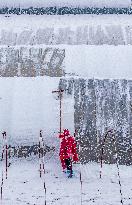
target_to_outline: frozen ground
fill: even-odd
[[[100,165],[95,163],[90,163],[86,165],[74,165],[75,174],[75,178],[68,179],[65,174],[61,172],[60,164],[57,159],[53,161],[50,157],[49,160],[45,164],[46,175],[45,173],[47,205],[81,205],[81,187],[79,175],[79,171],[81,167],[81,170],[83,183],[82,186],[82,205],[120,205],[121,196],[120,195],[120,190],[118,182],[117,167],[114,165],[103,165],[102,179],[99,178]],[[1,204],[4,205],[44,205],[45,201],[45,194],[43,186],[44,179],[39,179],[39,163],[37,158],[30,161],[25,159],[21,160],[14,161],[8,169],[8,179],[5,181],[4,179],[3,196],[3,200]],[[131,181],[132,171],[132,166],[120,166],[120,171],[122,188],[123,198],[124,205],[132,205],[132,185]]]

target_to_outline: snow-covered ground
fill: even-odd
[[[111,79],[132,79],[131,58],[132,51],[132,47],[130,46],[116,46],[118,47],[113,46],[109,46],[105,45],[101,46],[91,46],[82,45],[78,46],[65,46],[65,51],[66,55],[65,60],[65,69],[67,73],[74,73],[79,76],[81,77],[88,78]]]
[[[100,16],[94,15],[75,15],[57,16],[52,16],[48,15],[44,16],[22,15],[20,16],[10,15],[10,18],[5,18],[4,14],[0,16],[0,23],[1,27],[0,29],[4,28],[8,30],[12,28],[12,29],[16,30],[20,28],[30,29],[31,28],[33,29],[41,27],[50,27],[55,26],[55,28],[58,28],[60,26],[72,26],[72,28],[74,28],[79,25],[92,24],[96,25],[107,24],[112,24],[117,25],[122,24],[132,24],[131,20],[132,18],[130,14],[130,16],[126,15],[112,15],[108,14],[110,15],[104,15]],[[70,18],[70,22],[69,20]],[[6,22],[6,26],[5,24]]]
[[[114,25],[131,26],[132,24],[131,20],[132,16],[124,15],[99,15],[77,15],[55,16],[45,15],[47,16],[42,16],[22,15],[20,16],[10,15],[9,19],[4,17],[6,16],[2,15],[0,17],[0,30],[4,30],[17,32],[18,34],[23,31],[31,31],[31,33],[35,30],[45,28],[50,28],[54,27],[55,32],[59,28],[69,27],[70,28],[74,30],[75,29],[79,26],[83,26],[87,25],[94,26],[101,25],[103,26],[108,25],[106,26]]]
[[[59,131],[59,100],[56,93],[53,94],[52,91],[57,90],[59,85],[60,78],[39,77],[37,78],[0,78],[0,98],[1,96],[0,103],[1,110],[0,119],[0,128],[1,132],[6,130],[8,137],[9,143],[13,144],[16,143],[20,145],[22,143],[26,144],[31,143],[38,143],[39,132],[42,128],[45,140],[46,139],[47,145],[56,143],[56,139]],[[74,101],[71,96],[63,95],[62,106],[62,129],[66,128],[70,129],[72,134],[74,133]]]
[[[31,6],[50,6],[86,6],[93,7],[91,6],[100,7],[127,7],[131,5],[131,0],[113,0],[80,0],[74,0],[70,1],[66,0],[11,0],[13,1],[7,0],[1,0],[0,2],[0,6],[24,6],[22,7]]]
[[[46,197],[47,205],[81,205],[81,195],[82,197],[82,205],[121,205],[121,198],[119,182],[118,178],[118,174],[116,165],[103,165],[102,174],[102,179],[100,179],[99,174],[100,168],[100,164],[92,163],[80,166],[79,164],[74,165],[75,176],[69,179],[61,170],[60,164],[57,159],[46,158],[45,169],[46,173],[44,178],[40,179],[39,174],[39,163],[37,158],[32,160],[20,160],[14,161],[8,169],[8,178],[6,181],[4,178],[3,193],[3,199],[0,205],[41,205],[45,204],[44,180],[46,185]],[[122,189],[123,201],[123,205],[132,205],[132,185],[131,181],[132,171],[132,166],[119,166]],[[82,196],[81,194],[80,169],[82,176]]]

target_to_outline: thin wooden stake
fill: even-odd
[[[82,196],[83,184],[82,178],[81,167],[81,162],[79,162],[80,166],[80,192],[81,190],[80,197],[81,197],[80,200],[81,205],[83,204]],[[78,143],[79,150],[79,154],[81,150],[80,143],[76,142]],[[74,137],[76,140],[76,135],[77,131],[75,130]]]
[[[40,179],[42,175],[41,172],[42,168],[41,167],[41,148],[40,135],[39,138],[39,147],[38,151],[39,155],[39,167],[40,177]]]
[[[4,180],[3,173],[3,169],[2,171],[2,176],[1,189],[1,202],[3,198],[3,186]]]
[[[59,110],[60,114],[60,135],[62,131],[62,95],[64,91],[64,90],[61,89],[59,90],[52,91],[52,93],[59,93],[60,105],[60,112]]]
[[[6,146],[5,144],[6,148],[5,146],[6,152],[6,180],[7,178],[7,173],[8,169],[7,171],[8,167],[8,151],[7,140],[7,136],[5,131],[4,136],[5,134],[5,142]]]
[[[104,140],[102,148],[102,150],[105,144],[106,140],[106,139],[109,133],[111,133],[113,136],[114,137],[113,140],[115,147],[116,158],[116,162],[118,177],[118,181],[120,188],[121,201],[120,201],[122,205],[124,204],[123,200],[122,187],[120,173],[119,165],[118,160],[117,147],[116,136],[115,131],[111,130],[109,130],[106,134],[104,138]],[[102,152],[102,156],[101,156],[103,159],[103,150]],[[102,166],[102,161],[101,164]],[[101,179],[101,174],[100,177]]]
[[[1,201],[3,198],[3,191],[4,177],[4,165],[3,167],[4,161],[4,155],[6,146],[5,145],[6,141],[5,136],[6,132],[3,132],[2,135],[3,137],[2,142],[3,140],[2,149],[2,160],[1,158],[2,164],[2,175],[1,188]],[[7,172],[7,167],[6,170]]]
[[[114,132],[114,142],[115,146],[116,160],[117,169],[118,177],[118,181],[120,189],[121,201],[120,201],[122,205],[124,204],[123,199],[122,186],[121,181],[120,172],[118,160],[117,146],[116,136]]]
[[[82,196],[83,184],[82,179],[81,166],[81,161],[80,163],[80,179],[81,191],[81,205],[82,205],[83,201],[82,203]],[[80,147],[80,143],[79,145],[79,153],[81,149]]]
[[[45,173],[45,168],[44,155],[44,141],[42,133],[42,130],[40,130],[40,137],[43,151],[42,149],[42,165],[43,173],[42,171],[43,175],[43,182],[44,186],[45,200],[45,205],[47,204],[47,200],[46,197],[47,199],[46,194],[46,188],[45,175],[46,171]]]
[[[8,163],[8,148],[6,143],[6,178],[7,180],[7,175]]]

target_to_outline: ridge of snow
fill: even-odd
[[[97,0],[78,0],[74,0],[70,1],[66,0],[11,0],[13,1],[7,0],[1,0],[0,2],[0,6],[10,6],[17,7],[15,6],[25,7],[29,7],[33,6],[40,7],[57,6],[59,7],[66,6],[72,6],[79,7],[77,6],[84,7],[130,7],[131,5],[131,0]]]

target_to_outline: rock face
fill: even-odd
[[[1,48],[0,49],[0,77],[16,77],[14,76],[21,77],[27,77],[44,76],[44,75],[53,77],[60,77],[65,75],[64,68],[65,49],[61,49],[46,47],[48,48],[36,47],[22,47],[18,48],[12,47],[5,47]]]
[[[65,90],[68,94],[73,94],[75,102],[74,106],[75,110],[74,120],[75,124],[75,128],[77,133],[76,138],[80,145],[81,146],[80,155],[82,162],[94,161],[98,161],[100,158],[102,145],[105,137],[106,137],[104,148],[104,152],[103,159],[108,163],[114,163],[116,159],[115,156],[117,150],[118,155],[118,159],[120,164],[132,164],[132,109],[131,105],[132,99],[132,81],[122,80],[108,80],[80,79],[74,79],[72,78],[68,80],[64,79],[60,80],[60,87]],[[112,134],[111,132],[106,136],[107,131],[112,130]]]

